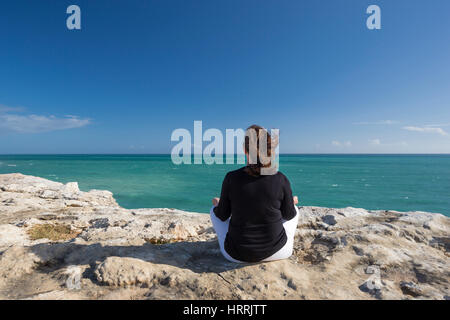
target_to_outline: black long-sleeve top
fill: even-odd
[[[273,175],[252,176],[245,172],[245,167],[228,173],[224,179],[219,204],[214,209],[214,213],[220,220],[225,221],[231,216],[228,232],[225,241],[225,251],[234,259],[247,262],[257,262],[271,256],[285,245],[287,240],[286,234],[282,224],[282,219],[289,220],[295,217],[296,211],[294,206],[291,188],[288,179],[279,171]]]

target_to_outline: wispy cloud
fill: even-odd
[[[393,120],[379,120],[381,121],[367,122],[368,121],[360,122],[356,122],[352,124],[356,125],[392,125],[400,123],[399,121]]]
[[[450,123],[442,123],[440,124],[435,124],[425,125],[425,127],[446,127],[450,126]]]
[[[331,143],[333,146],[338,147],[351,147],[352,145],[351,141],[342,142],[335,140],[334,139]]]
[[[406,126],[402,128],[405,130],[410,131],[411,131],[427,133],[434,133],[439,134],[443,136],[448,136],[448,133],[441,128],[440,127],[428,126],[421,127],[413,126]]]
[[[88,125],[91,121],[90,119],[80,117],[72,115],[67,115],[63,117],[58,117],[51,115],[50,116],[30,114],[19,114],[16,112],[22,112],[24,108],[15,108],[3,106],[0,106],[0,133],[9,133],[13,132],[18,133],[35,133],[69,129],[81,127]]]
[[[10,112],[22,112],[26,109],[25,108],[21,107],[11,107],[0,104],[0,114]]]
[[[145,149],[145,146],[141,145],[140,146],[131,145],[130,144],[129,149],[137,150],[135,149]]]
[[[385,143],[381,141],[382,140],[377,138],[375,139],[369,139],[369,145],[376,147],[404,147],[408,145],[407,143],[403,141],[398,143]]]

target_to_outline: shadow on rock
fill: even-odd
[[[30,247],[31,252],[39,258],[38,265],[42,268],[50,268],[55,270],[70,265],[90,265],[92,268],[109,257],[133,258],[148,262],[155,264],[172,266],[182,269],[188,269],[196,273],[210,272],[219,273],[230,270],[241,268],[247,264],[240,264],[227,261],[221,254],[216,241],[203,241],[201,242],[180,242],[158,245],[151,244],[147,243],[139,246],[103,245],[99,243],[89,244],[79,244],[71,242],[65,243],[52,243],[38,244]],[[87,274],[91,273],[86,270]]]

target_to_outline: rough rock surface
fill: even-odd
[[[35,177],[18,174],[0,175],[0,299],[273,299],[448,299],[450,295],[449,280],[450,219],[442,215],[422,212],[371,211],[353,208],[335,209],[312,207],[300,207],[300,220],[296,234],[294,254],[289,260],[252,264],[237,264],[226,261],[221,255],[207,214],[185,212],[174,209],[149,209],[129,210],[119,207],[109,191],[80,192],[76,183],[63,184]],[[34,225],[43,224],[64,224],[77,231],[74,238],[67,241],[31,240],[28,233]]]

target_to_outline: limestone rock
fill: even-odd
[[[300,207],[299,223],[294,244],[294,254],[288,260],[253,264],[234,264],[222,258],[208,214],[192,213],[174,209],[161,208],[128,210],[118,206],[111,192],[98,190],[80,191],[76,182],[64,184],[21,174],[0,175],[0,299],[428,299],[448,299],[450,284],[449,256],[450,242],[450,219],[438,213],[383,211],[370,211],[358,208],[339,208]],[[37,224],[65,225],[76,231],[71,240],[51,241],[44,236],[32,241],[27,233]]]
[[[80,191],[78,187],[78,183],[76,182],[70,182],[63,186],[61,191],[62,195],[65,199],[72,200],[77,200],[79,195]]]
[[[157,284],[162,283],[167,285],[170,281],[170,277],[180,269],[170,266],[164,265],[160,265],[133,258],[109,257],[99,265],[95,270],[95,274],[99,282],[112,286],[144,285],[149,286],[153,284]]]
[[[330,225],[335,225],[337,223],[336,219],[334,215],[326,215],[322,217],[322,221],[327,224]]]
[[[402,290],[404,293],[412,296],[415,297],[421,296],[423,293],[423,292],[419,285],[415,283],[411,282],[402,281],[400,284],[400,286]]]

